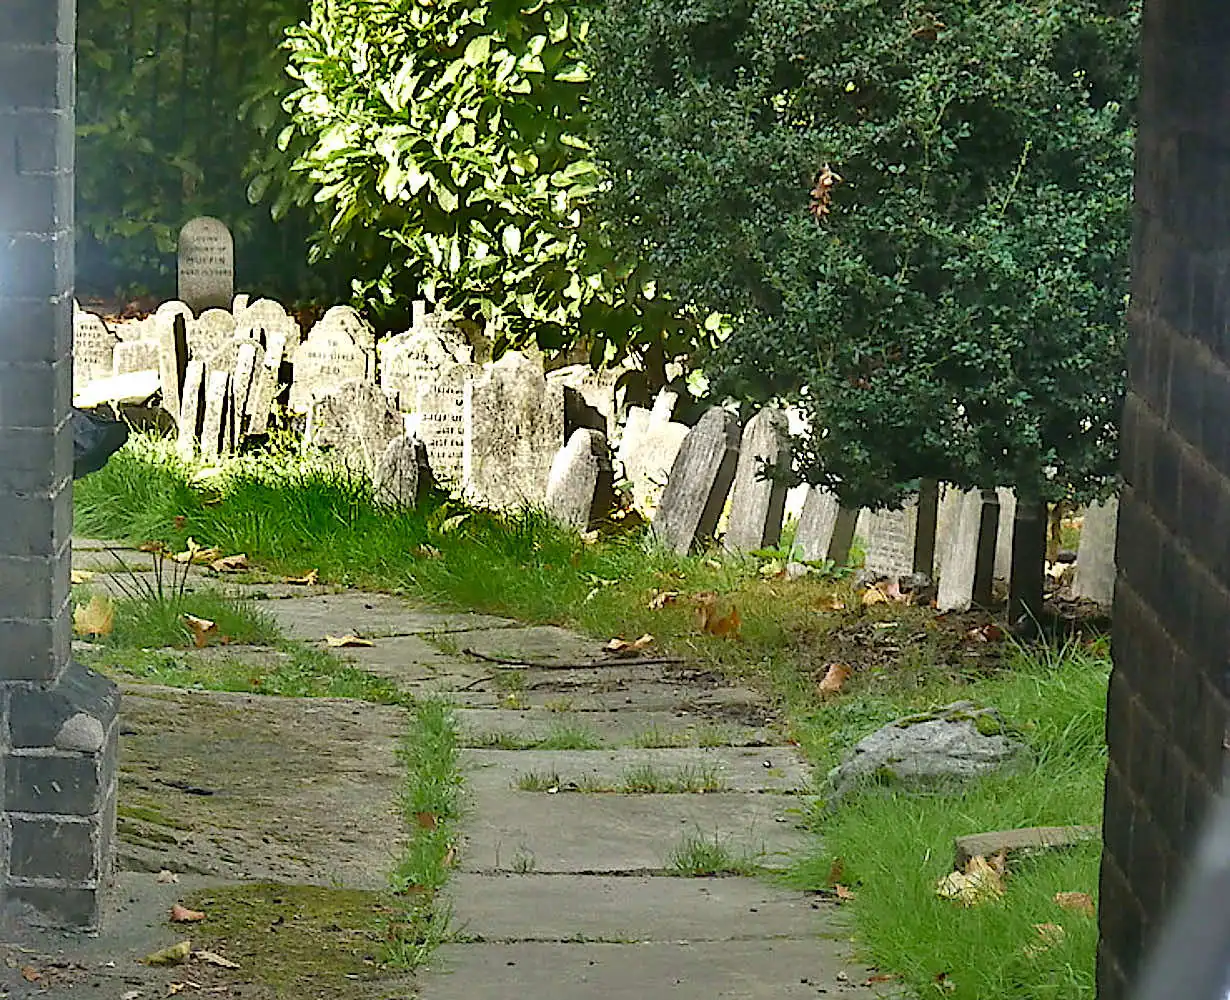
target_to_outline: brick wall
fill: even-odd
[[[1126,481],[1119,523],[1113,645],[1115,664],[1108,701],[1110,760],[1105,803],[1105,848],[1101,879],[1098,983],[1101,1000],[1121,999],[1177,888],[1200,823],[1222,779],[1230,665],[1230,58],[1230,5],[1223,0],[1146,0],[1140,128],[1136,178],[1137,218],[1129,348],[1130,389],[1123,422],[1123,470]]]

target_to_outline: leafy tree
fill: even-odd
[[[971,487],[1013,486],[1026,509],[1059,499],[1088,500],[1106,492],[1117,462],[1117,420],[1123,386],[1138,2],[1116,0],[610,0],[595,21],[592,49],[595,148],[612,176],[601,206],[617,247],[646,261],[668,293],[696,307],[724,311],[734,328],[709,361],[717,389],[751,401],[780,396],[798,402],[814,429],[799,449],[795,471],[803,480],[833,486],[848,505],[894,505],[926,477]]]

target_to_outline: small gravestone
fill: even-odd
[[[438,482],[451,486],[459,486],[464,476],[465,420],[465,386],[467,381],[481,374],[480,366],[472,364],[450,364],[439,369],[432,383],[418,385],[412,416],[407,418],[408,427],[425,446],[433,473]]]
[[[181,411],[181,397],[187,364],[189,359],[185,318],[178,313],[158,320],[159,335],[158,340],[160,378],[162,389],[162,408],[178,422]]]
[[[210,308],[231,309],[234,298],[234,247],[232,235],[224,223],[212,217],[199,217],[187,223],[180,232],[178,250],[178,280],[179,298],[197,312]]]
[[[238,322],[250,304],[250,295],[246,293],[240,293],[235,295],[232,301],[231,311],[236,318]]]
[[[994,570],[995,578],[1007,581],[1011,580],[1012,553],[1016,508],[1016,493],[1010,488],[998,488],[998,494],[1000,511]]]
[[[1072,587],[1073,596],[1090,600],[1107,607],[1113,603],[1116,575],[1115,553],[1119,502],[1116,496],[1107,501],[1091,505],[1085,512],[1078,550]]]
[[[412,412],[416,404],[419,387],[433,383],[440,369],[469,360],[470,348],[455,330],[443,329],[423,325],[383,341],[379,346],[380,383],[384,392],[402,412]]]
[[[302,334],[298,321],[279,303],[274,300],[263,298],[251,303],[237,317],[237,333],[265,342],[266,346],[270,337],[275,333],[281,333],[284,341],[284,356],[288,347],[298,347]]]
[[[937,608],[941,611],[966,611],[972,604],[982,512],[982,492],[976,489],[961,493],[949,488],[940,504],[955,509],[949,514],[941,513],[941,519],[950,520],[942,551],[937,547],[937,559],[939,563],[939,582],[937,596]]]
[[[280,377],[287,336],[287,330],[275,330],[267,334],[266,343],[262,361],[255,366],[246,412],[248,423],[248,433],[253,436],[267,433],[270,416],[281,387]]]
[[[227,311],[215,309],[204,311],[197,319],[187,321],[187,337],[190,357],[207,363],[212,355],[236,335],[236,324],[233,316]]]
[[[352,307],[347,305],[333,306],[325,313],[320,322],[331,326],[343,332],[358,346],[374,358],[376,344],[374,328]],[[368,374],[374,378],[374,369]]]
[[[836,495],[818,486],[810,486],[796,529],[792,554],[804,560],[818,562],[828,558],[829,547],[839,510],[839,502]]]
[[[193,310],[184,302],[177,300],[170,300],[159,305],[152,317],[159,320],[169,319],[177,315],[182,315],[186,322],[191,322],[195,317]]]
[[[219,457],[229,443],[226,439],[227,425],[227,411],[230,398],[231,373],[226,371],[213,371],[208,373],[205,383],[204,411],[201,436],[201,457],[207,460]]]
[[[632,504],[643,513],[652,512],[657,506],[670,471],[689,430],[688,426],[671,421],[677,395],[663,389],[655,400],[652,411],[637,406],[629,409],[617,456],[624,477],[631,486]]]
[[[135,340],[117,343],[113,356],[113,375],[118,376],[134,372],[153,371],[160,371],[160,353],[158,341]]]
[[[546,508],[558,521],[585,531],[603,522],[609,517],[615,505],[613,465],[606,437],[599,431],[583,428],[573,432],[567,444],[557,455],[550,471],[546,495]]]
[[[787,488],[783,482],[766,477],[773,468],[787,472],[790,461],[788,422],[784,413],[776,409],[765,407],[751,418],[743,432],[730,502],[730,511],[725,540],[726,547],[735,553],[775,547],[780,539]]]
[[[249,341],[240,345],[237,351],[232,380],[232,411],[234,423],[233,429],[236,440],[246,434],[248,429],[247,416],[254,378],[258,367],[263,368],[265,351],[257,341]]]
[[[114,373],[114,352],[120,341],[100,316],[80,309],[74,302],[73,363],[73,379],[74,393],[79,393],[93,380],[111,377]]]
[[[500,509],[544,503],[552,461],[564,442],[564,412],[563,387],[548,385],[541,361],[535,361],[518,352],[509,352],[474,379],[466,380],[464,392],[464,482],[477,498]]]
[[[917,523],[917,499],[911,499],[901,510],[862,510],[855,532],[865,540],[865,568],[870,575],[896,577],[912,573]]]
[[[186,364],[178,424],[177,452],[182,459],[189,460],[195,456],[203,428],[202,423],[204,408],[205,371],[203,361],[193,360]]]
[[[687,554],[694,545],[712,538],[722,512],[734,478],[740,445],[740,426],[737,417],[718,406],[709,409],[687,435],[672,466],[659,506],[652,523],[653,535],[664,545],[678,554]]]
[[[373,481],[379,463],[390,443],[405,433],[402,418],[389,402],[377,385],[364,379],[353,379],[313,402],[309,412],[303,442],[305,448],[315,447],[328,453],[332,461],[354,476]]]
[[[408,435],[402,435],[391,440],[377,463],[373,478],[373,489],[376,502],[397,508],[414,508],[432,487],[432,473],[425,448],[422,442]]]
[[[344,385],[355,380],[374,382],[369,355],[360,342],[355,340],[357,314],[347,307],[334,307],[316,324],[294,354],[294,372],[288,405],[293,413],[307,413],[314,402],[334,393]]]

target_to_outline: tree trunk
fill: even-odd
[[[1019,497],[1015,514],[1009,611],[1009,622],[1015,630],[1033,633],[1040,624],[1043,604],[1043,585],[1049,521],[1047,505],[1043,502]]]
[[[973,603],[983,608],[991,607],[993,600],[994,565],[997,545],[1000,510],[998,494],[995,489],[982,490],[982,505],[974,582],[972,596]]]

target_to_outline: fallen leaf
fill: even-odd
[[[23,966],[20,971],[21,977],[28,982],[37,982],[42,978],[41,973],[31,966]]]
[[[1052,923],[1044,923],[1034,925],[1035,929],[1043,940],[1048,944],[1056,944],[1062,942],[1066,934],[1065,929],[1060,925]]]
[[[208,645],[209,637],[217,632],[217,626],[215,622],[186,613],[182,616],[192,635],[194,646],[198,648],[203,648]]]
[[[1004,639],[1004,632],[999,626],[994,623],[988,623],[988,624],[970,629],[966,634],[966,638],[972,641],[981,642],[995,642]]]
[[[183,515],[176,515],[173,520],[173,525],[176,530],[182,530],[186,525],[187,518]]]
[[[454,865],[456,858],[456,851],[455,847],[450,846],[443,860],[443,866],[447,868]]]
[[[1096,907],[1090,894],[1083,892],[1066,892],[1062,891],[1055,894],[1054,900],[1060,907],[1080,913],[1085,916],[1092,918],[1096,916]]]
[[[759,567],[759,575],[766,578],[776,578],[784,576],[786,572],[785,564],[780,560],[770,560]]]
[[[855,893],[845,885],[839,884],[835,884],[833,888],[834,893],[839,900],[848,901],[855,899]]]
[[[432,546],[428,545],[419,545],[412,550],[412,554],[419,558],[437,559],[441,557],[441,552]]]
[[[420,828],[428,830],[435,830],[438,826],[438,818],[434,813],[426,811],[416,813],[416,821]]]
[[[373,647],[374,643],[368,640],[353,634],[349,634],[341,637],[330,635],[326,635],[326,642],[328,647],[335,648],[360,647]]]
[[[889,598],[882,590],[875,586],[868,586],[861,595],[861,601],[864,606],[869,606],[889,602]]]
[[[318,580],[318,572],[315,568],[300,577],[288,577],[283,579],[285,583],[293,585],[299,585],[312,586],[317,584]]]
[[[95,574],[90,571],[76,570],[72,570],[70,575],[71,583],[75,585],[85,584],[94,578]]]
[[[655,591],[650,601],[648,606],[650,610],[659,610],[669,605],[676,603],[680,594],[676,591]]]
[[[616,657],[624,658],[637,656],[656,641],[651,634],[645,634],[636,640],[630,642],[621,638],[612,638],[604,648],[609,653]]]
[[[206,919],[206,913],[189,909],[176,902],[172,907],[170,913],[170,918],[171,922],[180,923],[185,923],[198,922]]]
[[[897,976],[893,974],[883,973],[878,973],[868,977],[864,985],[871,985],[896,981]]]
[[[828,878],[828,883],[831,887],[842,880],[844,873],[844,862],[842,858],[838,857],[833,860],[830,867]]]
[[[884,603],[911,603],[912,595],[901,592],[899,580],[894,576],[867,587],[862,596],[862,603],[866,606]]]
[[[139,551],[146,553],[161,553],[166,551],[166,547],[163,542],[154,540],[148,540],[139,545]]]
[[[837,612],[846,610],[847,606],[845,602],[834,596],[827,599],[822,603],[822,607],[826,610]]]
[[[832,663],[828,667],[825,675],[816,688],[822,697],[832,696],[840,692],[844,683],[853,673],[852,669],[847,665],[839,663]]]
[[[179,879],[178,875],[164,868],[157,874],[156,879],[157,883],[165,884],[178,883]]]
[[[168,984],[167,989],[167,996],[173,996],[177,995],[187,988],[187,984],[183,983],[175,983],[173,982]]]
[[[208,564],[222,557],[222,551],[216,548],[203,548],[190,536],[186,543],[186,550],[180,553],[173,554],[172,558],[175,562],[183,564]]]
[[[209,565],[214,572],[225,573],[239,572],[249,568],[246,553],[241,553],[234,555],[228,556],[215,560]]]
[[[114,605],[106,595],[94,594],[87,604],[77,606],[74,611],[74,631],[77,635],[98,637],[110,635],[114,627]]]
[[[972,906],[1003,895],[1004,889],[1002,877],[987,861],[984,857],[979,855],[971,858],[967,864],[964,872],[954,871],[940,879],[935,890],[940,897],[957,902],[964,906]]]
[[[191,940],[186,940],[146,956],[142,961],[145,965],[156,966],[169,966],[183,964],[192,953]]]
[[[232,969],[236,969],[241,968],[239,964],[213,952],[206,950],[199,950],[192,953],[192,958],[196,961],[223,968]]]

